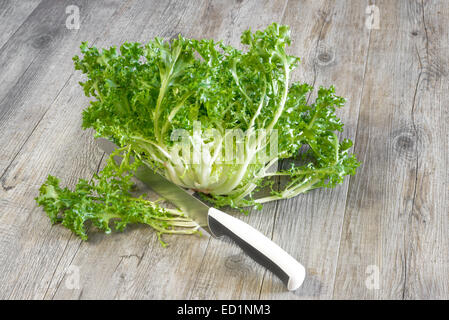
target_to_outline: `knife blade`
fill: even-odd
[[[228,236],[235,242],[251,257],[257,262],[270,270],[280,278],[286,285],[289,290],[295,290],[301,286],[305,277],[305,268],[290,255],[268,238],[254,228],[242,221],[217,209],[210,207],[189,193],[184,189],[176,185],[154,171],[146,165],[141,165],[134,174],[136,178],[140,180],[147,186],[164,198],[171,202],[184,212],[201,226],[207,228],[214,237]],[[95,139],[99,147],[108,154],[112,153],[117,147],[115,144],[104,138]],[[120,160],[119,156],[116,161]]]

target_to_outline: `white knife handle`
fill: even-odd
[[[288,290],[295,290],[300,287],[304,280],[305,276],[305,268],[290,255],[264,235],[246,223],[214,208],[210,208],[208,217],[210,230],[215,236],[219,237],[225,235],[229,237],[233,240],[251,257],[257,262],[271,271],[279,277],[287,286]]]

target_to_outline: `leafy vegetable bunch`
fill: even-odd
[[[339,141],[336,132],[342,130],[343,125],[335,113],[336,108],[342,107],[346,100],[334,94],[334,88],[319,88],[316,100],[310,105],[307,101],[312,89],[308,84],[291,81],[291,74],[299,62],[299,58],[286,53],[286,47],[291,43],[289,27],[273,23],[262,31],[244,31],[240,40],[248,49],[243,51],[213,40],[188,39],[181,36],[168,42],[158,37],[146,44],[124,43],[118,51],[115,47],[100,50],[85,43],[81,47],[82,57],[74,56],[75,68],[87,76],[81,84],[87,97],[92,97],[89,107],[83,111],[83,128],[94,128],[98,137],[104,137],[114,142],[137,160],[136,165],[147,165],[176,184],[196,191],[216,206],[230,206],[238,208],[263,204],[269,201],[290,198],[317,187],[333,187],[343,181],[344,176],[354,174],[359,164],[354,155],[347,153],[353,142],[347,139]],[[94,185],[81,181],[74,192],[58,188],[56,178],[50,178],[41,190],[40,202],[54,220],[59,210],[64,210],[68,216],[75,215],[76,219],[67,219],[67,224],[82,224],[84,220],[94,214],[93,224],[108,232],[108,218],[117,213],[123,221],[117,225],[121,227],[129,221],[150,222],[160,229],[161,217],[179,220],[177,212],[165,211],[155,205],[129,199],[129,177],[114,169],[111,160]],[[271,187],[271,195],[256,198],[256,191],[278,176],[282,176],[287,182],[280,190]],[[287,170],[277,170],[278,160],[297,157],[301,148],[307,149],[300,164],[293,164]],[[73,227],[79,235],[84,236],[83,229]],[[125,215],[125,209],[131,209],[132,214]],[[143,215],[148,211],[157,217]],[[96,199],[95,193],[101,194],[101,199]],[[95,216],[100,210],[105,215]]]

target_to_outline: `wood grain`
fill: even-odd
[[[438,39],[444,39],[442,21],[438,18],[438,25],[426,15],[422,1],[384,2],[375,2],[381,9],[381,29],[372,31],[361,107],[356,137],[355,152],[359,154],[363,164],[357,174],[350,182],[338,264],[334,298],[400,299],[407,298],[442,298],[446,296],[448,285],[447,261],[442,252],[448,252],[447,232],[439,228],[447,228],[448,203],[447,198],[447,116],[441,115],[441,100],[447,99],[447,94],[442,94],[445,65],[438,47],[434,55],[430,27],[441,32],[432,35]],[[378,290],[366,287],[367,269],[371,264],[379,270],[380,280]],[[436,8],[430,13],[434,19],[444,12],[444,8]]]
[[[36,0],[22,1],[18,2],[13,0],[5,0],[0,3],[0,30],[2,30],[0,37],[0,49],[7,41],[17,30],[23,23],[26,19],[33,11],[42,0]]]
[[[73,0],[67,1],[30,0],[26,1],[2,1],[0,5],[0,170],[0,299],[377,299],[449,299],[449,158],[447,150],[449,143],[447,106],[449,102],[448,73],[449,5],[448,1],[330,1],[255,1],[173,1],[153,0],[101,1]],[[62,226],[53,226],[34,200],[40,185],[49,173],[61,177],[62,183],[72,188],[79,178],[88,178],[104,165],[104,154],[96,147],[91,131],[81,131],[81,111],[88,103],[77,83],[82,77],[74,72],[71,57],[78,52],[81,40],[103,47],[130,41],[145,41],[156,36],[171,38],[180,33],[188,37],[221,39],[242,49],[239,38],[242,30],[263,28],[273,21],[291,25],[292,45],[288,51],[303,59],[293,78],[320,87],[335,84],[337,93],[347,99],[346,107],[338,111],[346,130],[340,135],[355,140],[354,150],[362,164],[356,175],[335,189],[317,190],[293,199],[267,204],[262,211],[253,211],[246,217],[230,211],[271,238],[305,265],[308,275],[303,286],[295,292],[287,292],[279,280],[249,258],[230,241],[204,237],[178,236],[166,238],[169,246],[163,249],[151,229],[137,226],[109,236],[92,231],[88,242],[82,242]],[[70,30],[65,27],[67,4],[80,7],[80,30]],[[366,28],[366,7],[376,5],[380,12],[379,30]],[[379,287],[375,289],[370,281],[379,270]],[[73,283],[79,274],[79,284]]]
[[[3,142],[2,147],[3,151],[0,156],[0,180],[4,178],[4,174],[11,162],[19,153],[24,143],[36,127],[40,120],[73,73],[73,64],[70,58],[78,51],[81,41],[93,40],[92,34],[102,27],[102,16],[111,14],[118,1],[56,1],[42,1],[17,31],[11,37],[0,51],[0,63],[3,72],[0,76],[0,133]],[[69,5],[77,5],[80,9],[80,23],[85,27],[78,30],[67,30],[65,23],[67,15],[64,9]],[[108,2],[108,6],[103,5]]]
[[[9,101],[8,117],[3,117],[0,123],[5,154],[12,160],[5,168],[1,176],[1,204],[0,225],[8,230],[15,230],[15,236],[2,241],[0,268],[4,274],[0,292],[1,298],[42,298],[55,269],[72,236],[55,228],[51,228],[41,210],[37,209],[33,201],[40,183],[44,181],[46,175],[51,172],[60,176],[67,183],[73,185],[79,176],[88,178],[96,170],[102,155],[92,144],[91,133],[80,131],[80,111],[85,101],[81,99],[74,81],[68,88],[65,85],[73,70],[67,62],[59,64],[58,54],[65,53],[64,60],[70,59],[81,40],[76,38],[66,42],[69,47],[64,52],[64,44],[53,54],[47,52],[47,58],[53,63],[36,66],[36,71],[20,78],[20,82],[24,87],[7,92],[16,98]],[[110,6],[102,6],[98,1],[99,7],[93,6],[97,15],[83,20],[86,27],[79,35],[82,39],[89,37],[87,33],[98,30],[98,23],[105,23],[115,10],[114,3],[110,2]],[[69,106],[64,108],[59,100],[52,104],[57,97],[61,97],[67,101],[74,99],[76,112]],[[33,17],[41,19],[41,15],[31,15],[27,23],[34,25]],[[58,95],[64,87],[69,90],[64,96]],[[41,93],[46,91],[55,93],[53,98]],[[65,18],[65,8],[60,7],[59,13]],[[14,153],[7,148],[8,144],[14,147]],[[45,77],[49,75],[54,76],[52,81]],[[34,60],[43,63],[39,57]],[[73,243],[80,243],[77,238]],[[34,65],[27,69],[32,70]],[[25,261],[34,261],[29,264]]]
[[[436,3],[430,2],[418,2],[409,9],[409,20],[413,21],[412,37],[415,45],[414,66],[419,72],[415,82],[414,101],[411,112],[413,133],[412,138],[415,148],[416,171],[412,205],[409,215],[407,228],[405,265],[406,276],[404,280],[403,299],[447,299],[449,292],[449,259],[447,254],[449,247],[448,227],[449,223],[449,137],[447,108],[449,101],[448,93],[449,51],[449,38],[448,29],[441,21],[441,17],[449,15],[449,3],[445,2]]]
[[[344,137],[354,139],[363,86],[354,86],[354,84],[363,82],[366,60],[368,52],[369,30],[364,27],[365,18],[364,13],[368,2],[358,1],[351,2],[333,1],[314,1],[303,3],[290,3],[284,23],[292,26],[292,34],[296,34],[292,49],[295,55],[303,57],[303,65],[298,72],[304,74],[302,80],[314,85],[317,90],[319,86],[328,86],[335,84],[337,93],[348,99],[345,107],[338,112],[345,126]],[[292,299],[328,299],[332,298],[344,213],[348,185],[347,181],[337,188],[317,190],[295,198],[279,202],[276,209],[276,221],[272,239],[279,243],[285,244],[285,248],[299,258],[307,268],[308,276],[303,286],[293,293],[285,292],[280,284],[273,281],[273,276],[269,273],[261,294],[261,298]],[[315,92],[309,99],[314,100]],[[310,25],[303,22],[309,21]]]

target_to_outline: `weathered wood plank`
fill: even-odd
[[[447,258],[434,250],[447,250],[447,236],[441,231],[447,228],[447,158],[443,150],[447,139],[447,119],[441,118],[441,105],[448,96],[441,96],[446,60],[438,60],[446,50],[438,48],[438,42],[426,45],[426,26],[423,19],[422,2],[405,2],[376,1],[380,14],[380,29],[372,32],[355,148],[363,163],[357,174],[350,183],[334,293],[334,298],[364,298],[401,299],[405,297],[441,297],[447,293]],[[436,18],[431,25],[436,29],[439,22],[436,9],[431,15]],[[435,38],[443,34],[444,25],[439,27]],[[375,281],[377,270],[379,274],[379,286],[376,290]],[[434,44],[436,52],[430,49]]]
[[[403,133],[403,152],[415,152],[413,157],[416,162],[415,184],[413,192],[411,208],[408,214],[408,223],[405,239],[406,243],[404,288],[403,297],[407,299],[448,299],[449,293],[449,208],[449,118],[446,110],[449,104],[448,87],[449,63],[449,23],[446,18],[449,14],[449,3],[445,1],[434,2],[430,1],[417,1],[408,5],[408,19],[413,26],[410,41],[416,46],[413,55],[413,65],[414,73],[419,72],[415,82],[414,100],[411,111],[411,127],[408,135]]]
[[[336,85],[336,93],[348,99],[345,107],[337,112],[345,125],[345,130],[342,136],[354,139],[361,94],[366,58],[368,50],[369,32],[364,26],[366,1],[315,1],[289,4],[284,22],[292,27],[294,53],[304,58],[299,70],[305,75],[300,80],[316,85],[314,87]],[[307,277],[303,286],[294,293],[286,292],[273,278],[272,274],[267,274],[260,297],[264,299],[328,299],[332,297],[344,209],[348,185],[348,181],[334,189],[324,189],[316,190],[289,200],[279,202],[276,212],[276,221],[272,240],[281,244],[304,264],[307,270]],[[316,92],[310,96],[313,100]]]
[[[368,61],[355,144],[355,151],[363,162],[357,173],[350,182],[341,242],[334,293],[334,298],[377,298],[398,299],[402,298],[403,282],[404,231],[410,206],[410,193],[413,189],[415,166],[412,156],[405,156],[406,150],[394,151],[394,142],[399,146],[398,139],[411,125],[410,113],[413,97],[413,86],[405,85],[412,82],[416,75],[415,71],[410,69],[412,56],[410,44],[408,39],[410,31],[406,17],[407,13],[404,2],[386,2],[376,3],[380,10],[380,29],[372,30]],[[375,286],[368,288],[365,282],[370,273],[380,271],[382,282],[378,291]]]
[[[23,1],[5,0],[0,3],[0,30],[2,31],[0,34],[0,49],[7,41],[17,30],[42,0],[29,0]]]
[[[56,2],[43,0],[39,4],[0,49],[0,66],[3,71],[0,77],[0,98],[2,101],[11,88],[13,88],[24,73],[39,55],[44,56],[56,48],[65,35],[69,34],[69,30],[65,27],[66,14],[64,9],[71,3],[83,8],[86,1],[60,1]],[[6,105],[0,108],[0,120],[11,109]]]
[[[73,110],[60,107],[72,98],[80,96],[76,83],[64,87],[66,95],[61,97],[54,105],[46,95],[42,95],[42,91],[53,86],[44,74],[51,68],[47,65],[35,71],[35,86],[28,86],[24,93],[17,95],[19,102],[33,106],[26,108],[31,111],[36,104],[42,113],[26,113],[20,103],[17,108],[23,123],[13,123],[7,132],[2,131],[2,142],[11,144],[11,139],[17,138],[16,143],[20,143],[21,131],[25,131],[27,122],[33,122],[35,135],[22,143],[22,153],[16,156],[2,176],[2,187],[0,191],[1,210],[0,217],[1,232],[15,235],[2,239],[1,246],[0,269],[2,273],[0,296],[4,298],[12,297],[27,298],[42,298],[47,290],[49,281],[68,243],[70,235],[57,228],[51,228],[42,210],[36,207],[34,200],[39,186],[50,172],[63,178],[64,182],[72,185],[80,177],[89,177],[96,169],[102,155],[97,148],[93,146],[91,133],[80,131],[80,112],[85,100],[78,101]],[[89,7],[96,13],[83,20],[85,29],[78,30],[81,39],[92,37],[103,29],[121,3],[108,1],[108,6],[102,6],[102,2],[96,2],[95,6]],[[72,73],[73,67],[67,68],[56,63],[58,57],[49,58],[56,70],[53,75],[60,75],[55,79],[66,79],[58,85],[60,91]],[[81,40],[76,37],[68,44],[74,47],[69,55],[66,51],[67,59],[71,58]],[[53,106],[52,111],[47,113],[43,107],[44,102]],[[71,244],[79,244],[79,239],[74,239]],[[46,81],[42,86],[37,80]],[[62,54],[65,50],[55,51]],[[41,120],[45,121],[39,126]]]
[[[100,25],[95,22],[96,10],[100,11],[97,15],[111,14],[118,1],[107,1],[106,7],[103,2],[81,1],[43,1],[33,12],[2,48],[0,52],[0,66],[3,71],[0,76],[0,133],[4,142],[2,146],[3,151],[0,155],[0,180],[4,178],[4,173],[27,139],[73,72],[73,65],[71,58],[78,50],[80,43],[83,39],[92,40],[86,35],[95,33]],[[68,5],[75,5],[79,7],[81,26],[80,30],[69,30],[66,26],[67,15],[65,10]]]

